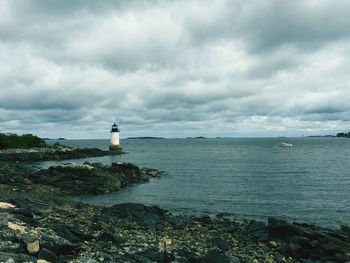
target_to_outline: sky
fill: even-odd
[[[42,137],[59,138],[109,138],[109,131],[114,121],[119,124],[121,137],[145,136],[180,137],[196,136],[219,137],[248,137],[322,135],[350,131],[350,1],[330,0],[291,1],[277,0],[264,1],[224,0],[135,1],[131,0],[111,1],[77,0],[0,0],[0,132],[32,133]]]

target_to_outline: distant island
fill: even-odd
[[[307,137],[313,138],[318,137],[339,137],[350,138],[350,132],[346,133],[347,132],[339,132],[341,133],[337,133],[336,135],[314,135],[304,136]]]
[[[42,140],[66,140],[68,139],[62,138],[55,139],[44,137],[46,138],[42,138]]]
[[[338,133],[337,132],[336,137],[341,137],[350,138],[350,132],[346,133]]]
[[[200,136],[196,137],[188,137],[185,139],[206,139],[206,137]]]
[[[308,137],[312,138],[315,137],[337,137],[334,135],[311,135],[309,136],[305,136]]]
[[[128,137],[125,139],[163,139],[165,138],[159,137],[149,137],[145,136],[147,137]]]

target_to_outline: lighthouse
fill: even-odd
[[[111,132],[112,136],[111,137],[111,141],[109,146],[109,150],[112,151],[121,151],[122,149],[122,148],[119,141],[119,131],[120,131],[117,124],[115,122],[112,126]]]

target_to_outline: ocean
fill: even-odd
[[[204,139],[122,139],[121,143],[126,154],[119,156],[110,156],[62,161],[50,161],[35,163],[43,168],[54,164],[72,162],[78,163],[89,162],[101,162],[109,164],[113,162],[130,162],[142,167],[150,167],[166,171],[162,177],[153,179],[149,182],[129,186],[117,192],[96,196],[82,196],[74,198],[84,202],[108,206],[120,203],[135,202],[147,205],[157,205],[174,213],[222,215],[235,220],[241,220],[245,218],[265,221],[270,216],[293,221],[310,223],[328,227],[337,227],[341,225],[350,225],[350,139],[321,137],[317,138],[288,138],[288,142],[293,144],[293,147],[280,147],[281,138],[226,138]],[[104,150],[108,149],[109,140],[68,140],[59,142],[65,144],[99,148]]]

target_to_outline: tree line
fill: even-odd
[[[44,148],[48,146],[43,139],[31,134],[25,134],[20,136],[16,134],[6,134],[0,133],[0,149],[25,148],[30,148],[35,147]]]
[[[336,137],[343,137],[350,138],[350,132],[346,133],[340,132],[342,133],[338,133],[337,132]]]

